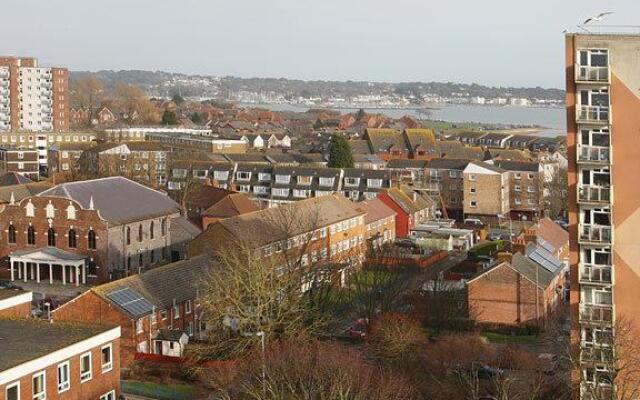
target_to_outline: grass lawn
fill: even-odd
[[[126,393],[165,400],[186,400],[195,398],[197,395],[197,391],[193,386],[182,384],[161,384],[153,382],[145,382],[130,380],[121,381],[122,390]]]
[[[538,336],[534,335],[512,335],[494,332],[482,332],[481,335],[491,342],[494,343],[500,343],[527,344],[533,344],[539,341]]]

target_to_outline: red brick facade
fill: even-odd
[[[184,330],[188,334],[190,328],[192,335],[200,331],[196,317],[199,313],[199,308],[194,300],[189,300],[191,307],[191,312],[187,313],[187,302],[177,303],[178,312],[174,313],[173,307],[165,310],[157,310],[155,314],[155,323],[151,323],[153,319],[148,316],[142,317],[142,331],[137,330],[137,321],[128,315],[93,291],[88,291],[57,309],[53,313],[54,320],[67,321],[78,321],[102,324],[115,324],[120,326],[122,331],[121,338],[121,351],[120,356],[122,365],[125,369],[133,363],[136,352],[140,352],[139,344],[146,343],[147,352],[154,353],[152,337],[157,330],[163,328]]]

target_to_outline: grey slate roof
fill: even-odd
[[[116,225],[177,213],[181,210],[179,205],[165,194],[120,176],[92,180],[64,183],[40,193],[38,197],[57,197],[70,199],[76,201],[85,209],[89,209],[92,198],[94,209],[98,210],[101,217],[111,224]]]
[[[102,285],[90,289],[107,301],[111,302],[107,295],[128,287],[140,295],[154,306],[156,310],[167,309],[173,305],[174,301],[178,303],[197,297],[199,285],[215,264],[207,255],[200,255],[189,259],[180,261],[155,268],[141,274],[134,275]],[[134,317],[125,310],[119,307],[114,303],[124,313]]]
[[[61,322],[57,321],[53,323],[37,319],[24,319],[20,320],[6,319],[0,319],[0,373],[9,369],[39,358],[115,328],[113,327]]]
[[[539,264],[530,259],[530,258],[519,253],[515,253],[512,258],[511,265],[515,270],[534,283],[538,282],[538,287],[542,289],[548,287],[556,275]],[[536,274],[536,269],[537,271],[537,277]]]
[[[429,161],[428,166],[429,168],[434,169],[457,170],[462,171],[467,167],[471,160],[465,159],[443,158],[438,159],[434,159]]]
[[[493,162],[496,166],[505,170],[512,171],[537,172],[540,170],[539,163],[535,162],[518,161],[504,160],[494,160]]]
[[[427,160],[409,159],[391,159],[387,164],[387,169],[424,169],[428,166],[429,162]]]

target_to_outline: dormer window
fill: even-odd
[[[229,172],[227,171],[214,171],[213,175],[215,180],[227,180],[229,175]]]
[[[367,179],[367,185],[368,187],[377,188],[381,188],[382,186],[382,179]]]
[[[271,174],[267,173],[259,173],[258,177],[259,181],[265,182],[266,181],[270,181],[271,179]]]
[[[320,177],[319,182],[320,186],[333,186],[334,182],[334,178],[332,177]]]
[[[276,183],[285,184],[289,184],[291,176],[289,175],[276,175],[275,177]]]
[[[237,180],[250,180],[251,176],[251,172],[243,171],[239,171],[236,175]]]
[[[348,186],[358,186],[359,184],[360,179],[358,178],[349,177],[345,178],[345,185]]]

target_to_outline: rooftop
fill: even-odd
[[[36,319],[13,320],[5,319],[0,319],[0,367],[0,374],[9,369],[39,358],[110,330],[115,327],[59,322],[49,323],[48,321]]]

